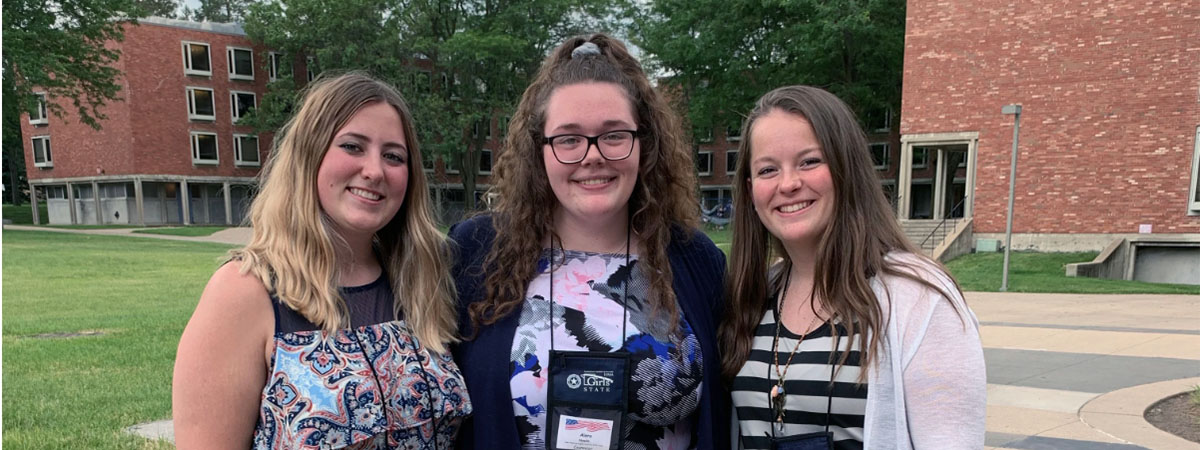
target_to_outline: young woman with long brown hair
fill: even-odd
[[[966,305],[957,284],[941,264],[920,254],[903,235],[877,180],[864,134],[852,112],[842,101],[824,90],[803,85],[779,88],[763,96],[745,121],[734,183],[735,210],[728,299],[731,311],[721,326],[724,377],[730,381],[742,446],[748,449],[789,448],[940,448],[983,448],[986,381],[977,321]]]
[[[260,190],[250,209],[254,237],[246,247],[232,251],[230,260],[213,274],[181,338],[173,378],[173,407],[177,447],[281,449],[299,448],[450,449],[460,421],[472,411],[458,370],[447,349],[457,339],[454,294],[445,239],[434,226],[411,113],[396,89],[363,74],[351,73],[313,82],[293,117],[284,126],[261,174]]]
[[[570,39],[551,53],[520,101],[495,168],[492,191],[497,199],[490,213],[459,224],[449,234],[460,246],[454,273],[459,288],[464,339],[454,351],[477,409],[459,441],[464,447],[484,449],[601,448],[625,449],[690,448],[724,448],[728,442],[728,396],[720,380],[716,333],[725,265],[723,255],[696,227],[698,220],[694,166],[678,120],[663,97],[654,90],[641,67],[618,40],[600,34]],[[593,414],[573,401],[599,403]],[[579,360],[597,366],[571,373]]]

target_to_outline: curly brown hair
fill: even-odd
[[[673,227],[692,229],[699,225],[694,164],[677,116],[666,99],[653,88],[641,66],[620,41],[603,34],[570,38],[550,54],[523,95],[509,125],[507,135],[493,171],[493,185],[489,192],[498,200],[491,206],[496,238],[484,262],[486,294],[484,301],[472,304],[469,311],[473,328],[492,324],[511,313],[522,303],[528,286],[535,276],[536,262],[548,237],[554,236],[553,217],[559,203],[549,184],[543,158],[543,131],[547,101],[557,87],[578,83],[597,82],[614,83],[622,88],[633,106],[641,148],[637,182],[629,199],[631,231],[642,243],[640,268],[651,284],[650,302],[652,313],[673,317],[678,312],[672,282],[672,272],[666,253]],[[600,49],[600,54],[572,56],[574,49],[590,41]]]

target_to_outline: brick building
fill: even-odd
[[[1117,238],[1153,235],[1200,242],[1200,5],[1195,2],[1145,2],[1129,0],[1106,2],[1032,0],[1019,2],[909,0],[908,4],[902,105],[900,119],[901,144],[897,210],[901,220],[963,218],[977,238],[1001,238],[1005,232],[1014,116],[1000,114],[1004,104],[1022,105],[1013,231],[1013,249],[1100,250]]]
[[[106,117],[99,132],[81,123],[71,112],[69,100],[43,97],[43,101],[62,103],[67,113],[62,119],[45,113],[45,108],[21,121],[29,185],[47,204],[49,218],[34,218],[52,223],[233,224],[243,220],[254,180],[271,145],[271,134],[257,134],[249,127],[237,124],[238,118],[257,105],[269,81],[279,73],[282,56],[251,44],[239,26],[233,24],[199,23],[150,17],[125,26],[125,41],[108,43],[122,52],[116,66],[121,72],[121,100],[112,102],[102,110]]]

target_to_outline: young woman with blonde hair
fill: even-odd
[[[175,366],[173,396],[176,442],[179,448],[400,448],[449,449],[460,421],[472,410],[447,346],[456,342],[455,289],[449,274],[445,240],[434,226],[411,113],[398,91],[363,74],[352,73],[316,81],[309,87],[294,117],[284,126],[262,172],[260,190],[250,209],[254,238],[213,275],[181,339]]]
[[[694,165],[677,119],[664,98],[654,90],[641,67],[618,40],[600,34],[569,39],[550,54],[521,99],[494,170],[492,190],[497,200],[490,213],[456,225],[450,235],[460,245],[454,272],[459,287],[464,341],[454,350],[477,408],[460,441],[464,449],[602,448],[607,449],[724,448],[728,435],[728,398],[720,379],[716,334],[725,264],[723,254],[699,230]]]
[[[728,299],[731,311],[721,326],[724,376],[732,382],[732,397],[740,427],[740,445],[747,449],[840,449],[983,448],[986,381],[977,321],[964,302],[960,289],[941,264],[920,254],[902,233],[879,184],[861,127],[848,107],[833,94],[810,86],[789,86],[764,94],[744,123],[734,183],[735,208]]]

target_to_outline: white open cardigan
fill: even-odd
[[[869,375],[864,427],[864,449],[982,449],[984,445],[986,406],[986,372],[977,319],[946,274],[925,260],[910,254],[894,253],[888,256],[888,263],[895,267],[906,268],[950,294],[949,298],[919,283],[904,277],[881,275],[871,279],[871,285],[881,305],[886,323],[885,334]],[[733,430],[739,430],[735,407]],[[734,432],[734,448],[738,448],[738,433]]]

